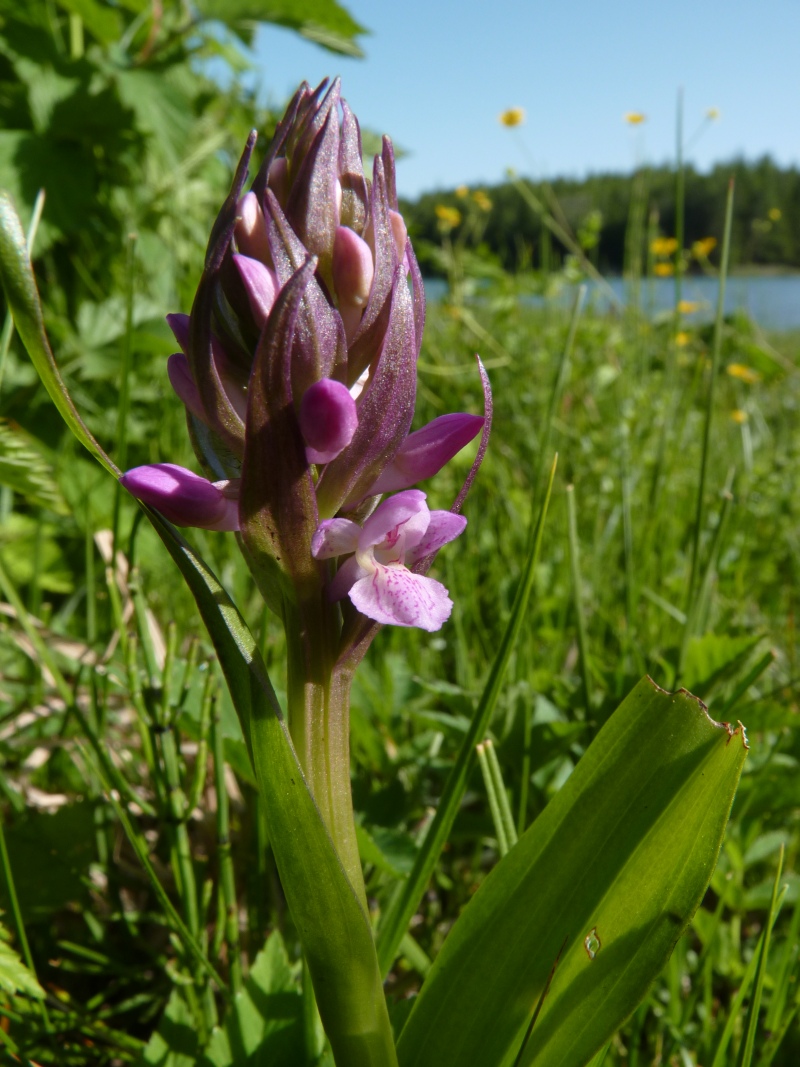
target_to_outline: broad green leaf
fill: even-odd
[[[18,992],[41,1000],[45,995],[35,976],[22,961],[17,953],[7,942],[8,934],[4,926],[0,922],[0,991],[12,996]]]
[[[195,1020],[180,989],[176,988],[171,995],[157,1029],[151,1037],[138,1062],[136,1067],[196,1067],[198,1039]]]
[[[94,855],[94,814],[92,805],[84,801],[65,805],[52,814],[29,809],[5,828],[6,842],[17,895],[25,924],[48,922],[66,904],[78,910],[89,906],[88,871]],[[5,879],[0,876],[0,906],[9,911],[11,903]]]
[[[583,1067],[628,1016],[658,974],[699,903],[713,871],[747,747],[741,726],[734,731],[712,721],[701,703],[685,691],[669,695],[644,678],[606,723],[561,791],[486,880],[454,926],[425,983],[397,1047],[401,1067],[448,1067],[471,1062],[486,1067],[510,1067],[515,1064],[535,1007],[557,958],[562,955],[518,1067]]]
[[[93,0],[57,0],[58,5],[69,13],[79,16],[87,30],[101,42],[108,43],[117,39],[120,33],[121,27],[119,13],[110,6]]]
[[[221,1027],[215,1028],[200,1067],[258,1067],[258,1065],[300,1063],[304,1060],[304,1037],[302,1027],[302,996],[288,959],[281,935],[277,931],[272,933],[253,964],[243,990],[234,999]]]
[[[115,79],[120,100],[135,113],[137,128],[152,138],[151,151],[168,165],[176,166],[186,153],[188,139],[192,126],[193,118],[190,99],[175,79],[153,71],[135,69],[117,71]]]
[[[294,0],[197,0],[197,7],[203,17],[217,19],[231,26],[246,22],[270,22],[297,31],[303,36],[335,52],[355,56],[364,55],[354,38],[367,31],[335,0],[303,0],[302,4]]]
[[[29,504],[50,509],[61,515],[69,514],[69,510],[54,478],[51,464],[45,450],[37,440],[16,426],[0,418],[0,484],[8,487],[25,499]]]

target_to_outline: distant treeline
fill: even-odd
[[[686,167],[684,178],[684,248],[711,236],[718,240],[710,262],[717,263],[721,243],[729,179],[735,178],[735,191],[731,264],[800,269],[800,172],[797,168],[781,169],[768,156],[754,162],[736,160],[715,166],[707,175]],[[591,260],[604,272],[621,273],[633,250],[643,264],[653,237],[675,237],[676,174],[668,167],[646,168],[633,175],[596,174],[582,180],[556,179],[548,183],[523,180],[534,197],[557,221],[566,222],[571,233],[581,239]],[[544,222],[513,180],[495,187],[467,188],[423,195],[418,201],[403,203],[403,210],[430,269],[436,267],[436,256],[425,256],[425,241],[439,246],[446,234],[454,242],[461,240],[466,247],[487,251],[506,269],[554,267],[568,252],[557,238],[545,233]]]

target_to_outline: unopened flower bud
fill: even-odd
[[[353,439],[358,423],[356,402],[345,385],[332,379],[322,379],[314,384],[305,392],[300,405],[299,416],[300,428],[307,446],[306,456],[309,463],[321,464],[329,462],[341,453]]]
[[[239,530],[238,501],[225,492],[228,483],[213,483],[185,468],[174,464],[165,463],[138,467],[126,472],[119,481],[134,497],[155,508],[170,521],[180,526],[189,526],[212,530]]]
[[[278,284],[275,274],[259,260],[242,255],[233,255],[233,261],[243,282],[253,316],[259,329],[263,329],[275,300],[278,288]]]
[[[238,201],[238,216],[235,229],[236,244],[240,253],[265,263],[270,262],[270,253],[267,238],[265,219],[257,197],[253,192],[249,192]]]
[[[333,272],[336,294],[341,304],[363,306],[368,299],[374,274],[374,265],[372,252],[368,244],[350,228],[340,225],[336,231],[333,255]]]
[[[368,299],[374,278],[374,263],[372,250],[368,244],[350,228],[340,225],[336,231],[333,250],[332,270],[334,286],[339,303],[339,311],[342,318],[348,343],[352,338],[360,323],[364,307]]]
[[[170,355],[167,365],[168,376],[173,390],[189,411],[201,421],[205,421],[205,414],[199,393],[192,377],[187,357],[182,352]]]
[[[282,208],[285,207],[288,195],[289,188],[288,171],[287,161],[285,157],[277,157],[270,166],[268,178],[268,185],[275,195]]]
[[[390,225],[397,250],[398,260],[402,263],[404,262],[407,238],[407,228],[401,214],[399,212],[390,209],[388,213]]]

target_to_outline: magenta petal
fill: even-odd
[[[136,498],[157,509],[170,521],[181,526],[190,526],[214,530],[237,530],[239,526],[237,501],[226,495],[219,486],[178,465],[168,463],[142,466],[132,469],[121,476],[120,483]]]
[[[356,581],[348,594],[355,607],[366,616],[380,623],[410,627],[414,626],[429,631],[437,631],[449,617],[453,606],[445,587],[435,580],[413,573],[401,566],[383,566],[377,565],[373,573]]]
[[[350,444],[358,425],[358,417],[356,403],[345,384],[325,377],[311,386],[304,394],[300,405],[299,416],[300,428],[307,446],[307,455],[311,463],[326,463],[335,458]]]
[[[420,429],[408,435],[393,460],[382,472],[367,494],[374,495],[403,489],[436,474],[467,444],[481,431],[485,421],[483,417],[464,413],[451,413],[437,418]]]
[[[359,546],[362,550],[380,543],[400,525],[405,524],[418,515],[423,519],[423,532],[429,519],[429,513],[425,502],[426,494],[419,490],[408,490],[393,496],[382,502],[376,510],[365,522],[359,542]]]
[[[421,541],[415,546],[409,550],[406,561],[409,566],[437,551],[445,544],[453,540],[461,534],[467,525],[467,520],[464,516],[447,511],[431,511],[429,524]]]
[[[168,376],[173,390],[189,411],[203,422],[206,418],[200,396],[191,374],[187,358],[182,352],[171,355],[168,360],[167,367]]]
[[[260,261],[246,256],[235,254],[232,258],[244,285],[252,313],[258,327],[263,328],[272,309],[278,289],[277,279],[274,273]]]
[[[341,518],[326,519],[319,524],[312,538],[311,547],[312,556],[317,559],[330,558],[351,553],[356,551],[361,530],[357,524],[349,520]]]

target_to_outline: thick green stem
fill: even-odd
[[[313,796],[355,892],[367,913],[366,895],[354,824],[350,777],[349,723],[350,675],[333,674],[339,633],[338,610],[326,600],[321,590],[315,590],[306,599],[286,610],[284,618],[288,653],[288,721],[293,743]]]

